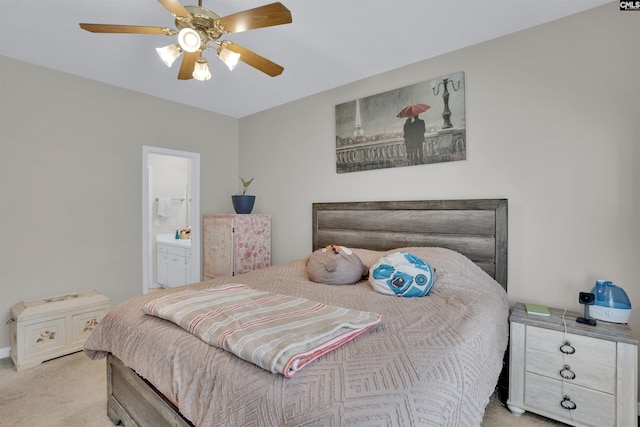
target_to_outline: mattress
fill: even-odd
[[[501,370],[508,339],[508,305],[506,293],[501,286],[466,257],[451,250],[439,248],[400,248],[423,259],[436,269],[436,280],[428,297],[402,298],[376,293],[367,280],[351,285],[335,286],[308,281],[304,259],[244,274],[166,290],[161,292],[179,292],[185,289],[205,289],[223,284],[240,283],[255,289],[299,297],[349,309],[370,311],[383,315],[382,322],[370,330],[306,366],[291,378],[269,372],[222,349],[209,345],[172,322],[142,313],[144,305],[158,296],[156,292],[129,299],[111,310],[85,342],[84,351],[91,359],[100,359],[111,353],[149,382],[177,407],[184,416],[197,426],[393,425],[398,426],[479,426]],[[371,266],[383,255],[393,252],[355,249],[365,264]]]

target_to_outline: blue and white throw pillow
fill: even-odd
[[[374,290],[383,294],[392,295],[403,297],[419,297],[428,295],[435,281],[435,269],[421,259],[411,254],[404,252],[395,252],[384,256],[370,268],[369,281]]]

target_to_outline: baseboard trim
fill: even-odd
[[[0,348],[0,359],[10,357],[10,347],[5,347],[7,348]]]

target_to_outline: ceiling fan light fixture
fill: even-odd
[[[233,70],[239,61],[240,57],[240,54],[227,49],[223,45],[218,51],[218,56],[222,62],[224,62],[231,71]]]
[[[211,78],[211,74],[209,70],[209,64],[204,57],[198,57],[195,64],[193,74],[193,78],[202,81],[206,81]]]
[[[183,51],[193,53],[201,49],[202,41],[201,37],[198,31],[192,28],[187,27],[180,30],[178,34],[178,42]]]
[[[181,47],[177,44],[172,44],[161,48],[155,48],[158,54],[165,64],[169,67],[174,63],[177,58],[181,55],[182,51]]]
[[[182,55],[182,62],[177,76],[179,80],[189,80],[195,77],[207,81],[210,77],[207,60],[196,61],[209,48],[217,48],[217,56],[233,71],[239,60],[270,77],[277,77],[284,71],[283,67],[248,49],[229,41],[219,40],[224,35],[292,23],[291,11],[278,1],[221,17],[212,11],[202,7],[202,0],[198,0],[198,5],[182,6],[182,0],[158,0],[174,18],[174,28],[154,26],[80,23],[80,29],[94,33],[139,34],[177,36],[172,45],[156,48],[157,53],[169,68]]]

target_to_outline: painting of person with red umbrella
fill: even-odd
[[[426,126],[425,121],[419,118],[419,114],[423,113],[430,109],[430,105],[420,103],[410,105],[402,109],[397,115],[398,118],[406,118],[403,128],[404,140],[406,151],[408,165],[415,165],[424,163],[424,147]]]
[[[465,73],[461,71],[373,95],[359,98],[336,105],[336,127],[336,171],[340,173],[409,166],[418,166],[466,159]]]

